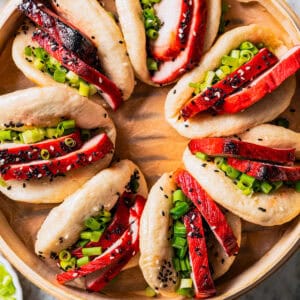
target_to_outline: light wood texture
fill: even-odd
[[[13,265],[36,285],[58,298],[66,300],[70,299],[106,299],[110,298],[143,299],[142,291],[146,286],[141,273],[137,268],[123,272],[116,281],[108,286],[102,294],[89,294],[73,288],[60,286],[55,282],[55,270],[48,266],[35,255],[33,249],[37,231],[50,209],[51,205],[33,205],[14,202],[0,195],[0,248]],[[112,115],[117,127],[118,136],[116,157],[131,159],[139,165],[145,174],[150,187],[163,172],[169,172],[180,166],[182,153],[188,141],[180,136],[165,122],[163,112],[164,100],[169,88],[154,88],[138,83],[131,100],[124,104],[120,110]],[[281,265],[295,250],[300,237],[300,223],[298,218],[289,223],[277,227],[265,228],[244,222],[241,250],[233,266],[227,274],[216,281],[218,295],[214,299],[230,299],[244,293]],[[300,23],[296,16],[290,11],[285,11],[281,1],[260,1],[267,8],[272,10],[272,14],[268,13],[259,3],[255,2],[240,4],[235,0],[229,0],[232,7],[231,13],[232,27],[250,23],[255,20],[259,23],[269,24],[279,35],[285,37],[286,41],[292,44],[300,40],[297,28]],[[14,9],[19,1],[12,0],[0,16],[0,94],[6,93],[33,85],[16,68],[11,58],[11,46],[12,36],[18,27],[21,15]],[[282,115],[290,119],[292,129],[300,131],[300,105],[295,96],[291,107],[297,110],[291,113],[289,109]],[[272,16],[274,11],[285,19],[278,19],[281,23],[276,22],[276,17]],[[296,94],[300,95],[299,87]],[[298,77],[298,87],[300,82]]]

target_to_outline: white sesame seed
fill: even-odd
[[[66,169],[68,171],[70,171],[72,167],[71,165],[68,165]]]
[[[55,147],[54,149],[54,146],[50,146],[50,150],[53,151],[54,151]]]
[[[88,159],[89,163],[90,162],[92,161],[92,157],[91,155]]]

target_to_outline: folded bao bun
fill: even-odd
[[[215,162],[207,162],[206,166],[202,167],[201,161],[192,154],[188,148],[184,151],[183,160],[186,168],[201,184],[214,200],[243,219],[252,223],[264,226],[271,226],[280,225],[289,221],[296,217],[300,212],[300,194],[291,188],[283,187],[271,194],[255,193],[251,196],[244,195],[241,190],[234,185],[231,179],[222,172],[215,173],[216,167]],[[281,140],[280,127],[269,125],[263,125],[246,132],[244,138],[241,134],[243,140],[254,143],[258,142],[256,137],[265,138],[263,145],[273,147],[291,147],[298,146],[297,150],[299,156],[299,136],[297,144],[292,140],[288,141],[287,137],[294,137],[290,130],[282,129],[283,137],[283,144]]]
[[[177,273],[174,268],[172,263],[173,251],[170,238],[171,233],[169,228],[172,223],[169,212],[172,207],[172,193],[176,188],[176,184],[172,178],[172,174],[170,173],[162,176],[152,188],[149,194],[148,199],[141,218],[140,239],[140,250],[141,254],[139,263],[145,279],[150,286],[163,296],[172,297],[180,296],[174,292],[177,290],[179,282]],[[213,278],[215,279],[221,276],[228,271],[234,260],[235,256],[228,257],[223,249],[215,239],[211,237],[206,242],[214,244],[210,250],[208,247],[209,261],[213,270]],[[228,222],[232,229],[235,236],[240,244],[241,240],[241,220],[230,212],[226,212],[225,215]],[[167,281],[167,286],[163,287],[164,283],[158,279],[164,261],[171,262],[170,270],[172,271],[171,280]],[[213,255],[218,251],[218,256]]]
[[[73,0],[51,0],[52,4],[60,16],[64,17],[66,19],[72,24],[79,28],[82,33],[91,38],[98,51],[100,62],[107,75],[122,91],[125,100],[129,98],[134,88],[134,74],[127,52],[123,37],[121,31],[113,18],[100,4],[97,0],[77,0],[75,5]]]
[[[51,252],[59,253],[61,250],[66,249],[74,244],[79,238],[80,233],[84,228],[84,221],[90,217],[97,215],[102,208],[109,211],[114,207],[119,197],[125,190],[126,185],[130,182],[131,175],[137,170],[140,176],[139,181],[139,187],[136,193],[147,199],[147,185],[142,173],[134,163],[128,160],[122,160],[111,167],[100,172],[93,177],[74,193],[68,196],[63,203],[53,209],[49,214],[42,225],[37,235],[37,239],[35,245],[35,250],[36,254],[44,256],[46,258],[50,257]]]
[[[23,90],[0,96],[0,103],[5,109],[0,109],[0,129],[8,129],[3,125],[12,122],[15,124],[21,122],[26,127],[38,126],[36,127],[47,127],[56,126],[63,117],[75,120],[76,126],[86,129],[103,128],[113,144],[115,144],[116,134],[114,124],[107,114],[103,107],[79,95],[68,88],[62,87],[45,87],[43,88],[30,88]],[[112,159],[113,153],[108,153],[101,159],[90,165],[74,170],[67,172],[65,177],[55,177],[51,183],[48,178],[34,179],[27,181],[8,180],[9,188],[0,186],[1,192],[13,200],[34,203],[56,203],[60,202],[69,195],[73,193],[88,180],[101,170],[107,167]],[[0,144],[0,149],[5,149],[15,144],[8,143],[6,144]]]
[[[210,50],[202,58],[198,67],[180,79],[180,80],[168,94],[165,105],[165,116],[170,125],[174,128],[183,136],[190,138],[198,138],[212,136],[226,136],[242,132],[249,128],[274,119],[287,108],[295,91],[296,85],[294,75],[289,78],[273,92],[255,104],[244,111],[233,114],[226,114],[213,116],[207,113],[202,113],[186,121],[179,117],[182,108],[192,97],[194,89],[188,86],[190,82],[201,82],[204,78],[206,72],[215,69],[219,66],[222,56],[227,55],[231,50],[236,48],[243,42],[247,40],[253,43],[258,43],[263,42],[279,59],[288,49],[272,32],[271,28],[265,28],[255,24],[246,26],[239,27],[227,32],[221,36]]]
[[[128,99],[132,92],[134,87],[134,74],[130,64],[129,58],[126,55],[126,49],[124,43],[118,43],[123,40],[121,34],[119,30],[113,34],[114,28],[116,31],[117,26],[111,17],[104,11],[105,18],[100,16],[100,20],[108,18],[109,23],[98,27],[97,23],[94,19],[99,19],[99,17],[91,19],[96,25],[94,30],[90,30],[91,24],[85,25],[89,34],[88,36],[95,36],[95,43],[97,47],[99,59],[102,64],[104,71],[115,85],[122,91],[123,97],[124,100]],[[20,30],[13,43],[12,50],[12,57],[17,67],[23,72],[26,77],[35,83],[40,86],[64,86],[77,92],[78,91],[64,83],[60,83],[54,80],[49,74],[45,73],[34,67],[33,63],[25,56],[24,50],[26,46],[35,47],[40,47],[38,43],[32,40],[33,33],[36,29],[31,24],[27,24],[28,28],[26,31]],[[96,2],[98,9],[102,11],[104,9]],[[90,15],[84,13],[82,17],[86,16],[90,18]],[[87,1],[86,5],[90,6],[93,4]],[[96,10],[93,11],[93,15],[98,14]],[[77,6],[72,5],[76,11],[77,10]],[[113,32],[107,32],[108,28]],[[79,23],[83,23],[82,19]],[[96,97],[90,97],[93,99]]]
[[[151,85],[157,85],[151,80],[151,76],[147,67],[147,60],[146,37],[142,10],[140,0],[117,0],[115,1],[120,23],[127,46],[128,53],[136,75],[141,81]],[[221,0],[207,0],[207,27],[204,42],[204,47],[203,52],[207,51],[213,43],[218,32],[219,26],[219,22],[221,15]],[[169,12],[172,12],[171,7]]]

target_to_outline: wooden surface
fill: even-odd
[[[149,188],[163,172],[171,171],[180,166],[182,152],[186,145],[187,140],[181,137],[164,122],[163,110],[164,100],[169,88],[156,88],[148,87],[139,83],[131,100],[124,105],[118,112],[112,115],[116,123],[118,133],[117,152],[116,157],[133,159],[139,165],[147,177]],[[33,248],[36,233],[41,223],[46,216],[51,206],[47,205],[40,206],[16,203],[1,196],[0,209],[0,246],[2,250],[20,271],[36,284],[55,296],[62,299],[86,299],[86,294],[71,288],[58,286],[54,279],[55,270],[49,268],[34,255]],[[230,271],[217,282],[218,296],[214,299],[224,299],[239,295],[282,263],[293,251],[299,238],[300,227],[299,219],[287,224],[273,228],[265,228],[245,223],[243,228],[243,241],[241,251]],[[0,56],[0,83],[0,94],[5,93],[33,85],[15,68],[11,58],[11,39],[7,40],[8,33],[16,29],[16,21],[18,14],[14,14],[9,20],[4,22],[6,16],[1,13],[0,18],[4,25],[0,31],[0,50],[2,45],[4,49]],[[137,290],[142,290],[146,285],[137,269],[124,272],[115,283],[107,288],[105,293],[116,298],[133,295],[139,298],[136,293]],[[283,30],[273,17],[256,4],[249,4],[242,6],[235,6],[237,1],[231,0],[233,7],[243,19],[235,17],[233,23],[237,25],[244,21],[249,22],[254,18],[262,23],[268,22],[281,35]],[[290,107],[297,109],[294,114],[288,109],[283,115],[290,119],[293,129],[300,131],[300,123],[296,122],[300,116],[300,106],[296,101],[296,96]],[[103,299],[103,295],[89,294],[88,299]],[[295,22],[287,22],[289,26],[295,34]]]

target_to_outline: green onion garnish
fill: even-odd
[[[261,191],[266,194],[269,194],[272,190],[273,189],[272,185],[267,182],[262,182],[260,188],[261,186]]]
[[[283,184],[283,181],[280,181],[276,182],[272,182],[272,183],[274,190],[275,191],[279,189]]]
[[[171,216],[172,214],[173,219],[178,219],[189,211],[190,207],[188,203],[186,202],[181,201],[177,201],[175,207],[174,207],[170,210]]]
[[[148,57],[147,60],[147,67],[149,71],[157,71],[158,69],[158,65],[157,61],[156,61],[153,59]]]
[[[60,267],[64,270],[66,271],[75,267],[76,263],[76,258],[74,257],[72,258],[68,261],[63,261],[65,260],[60,261]]]
[[[246,187],[252,187],[255,181],[255,178],[246,174],[242,174],[239,181],[240,182]]]
[[[185,246],[181,248],[176,251],[176,255],[181,259],[182,259],[186,256],[187,250],[187,246]]]
[[[11,141],[12,139],[12,131],[10,130],[0,130],[0,141]]]
[[[195,155],[196,157],[204,161],[206,161],[208,159],[208,155],[204,153],[200,152],[197,152]]]
[[[178,237],[180,236],[175,236],[173,239],[172,246],[175,248],[180,249],[186,246],[187,242],[186,238]]]
[[[62,250],[59,254],[59,259],[60,261],[64,261],[67,262],[71,260],[71,254],[70,252],[66,250]]]
[[[89,96],[90,88],[89,84],[83,81],[80,81],[79,88],[79,94],[82,96],[87,97]]]
[[[180,266],[180,262],[179,258],[175,257],[173,259],[173,264],[174,268],[178,273],[181,269]]]
[[[0,186],[3,187],[7,187],[7,185],[6,181],[4,181],[0,176]]]
[[[174,191],[172,197],[173,198],[173,202],[182,201],[186,201],[186,197],[184,193],[183,193],[181,189],[177,189],[179,190]]]
[[[91,233],[91,238],[89,239],[93,242],[97,242],[99,241],[101,236],[103,232],[104,231],[94,231]]]
[[[193,282],[191,278],[183,278],[182,280],[181,278],[180,285],[180,289],[185,288],[192,288],[193,284]]]
[[[26,46],[28,47],[25,47],[24,52],[25,56],[32,56],[32,48],[30,46]]]
[[[85,219],[84,225],[87,226],[85,227],[90,229],[92,230],[96,230],[100,229],[100,225],[101,225],[95,218],[91,217],[89,218],[86,220]]]
[[[40,154],[42,159],[44,160],[48,160],[50,158],[50,154],[48,150],[46,149],[42,149]]]
[[[102,248],[100,247],[92,247],[90,248],[82,248],[82,254],[85,256],[96,256],[101,255],[102,251]]]
[[[35,143],[43,140],[45,136],[45,130],[38,128],[34,128],[36,129],[28,130],[27,130],[20,134],[21,138],[22,136],[22,141],[27,144]]]
[[[57,134],[57,132],[56,128],[46,128],[46,132],[45,136],[50,139],[55,138],[56,138]]]
[[[238,178],[240,175],[242,173],[230,166],[227,166],[226,173],[226,174],[229,178],[234,179]]]
[[[85,265],[90,261],[88,256],[83,256],[82,258],[78,259],[76,263],[77,265],[77,267],[81,267],[81,266]]]
[[[146,297],[155,297],[156,295],[155,289],[154,291],[151,287],[148,286],[145,290],[145,293]]]
[[[91,236],[92,232],[90,231],[84,231],[80,233],[80,238],[84,240],[90,240],[91,238]]]
[[[183,223],[177,220],[174,226],[174,235],[177,236],[185,237],[186,235],[186,229]]]
[[[67,138],[67,140],[66,138],[64,142],[65,144],[65,145],[71,148],[75,147],[76,145],[76,141],[72,138]]]
[[[53,75],[53,79],[57,82],[61,83],[65,83],[66,79],[66,73],[63,71],[59,69],[56,69]]]
[[[154,29],[150,28],[152,29],[148,29],[146,32],[147,36],[151,39],[154,40],[158,38],[158,31]]]

